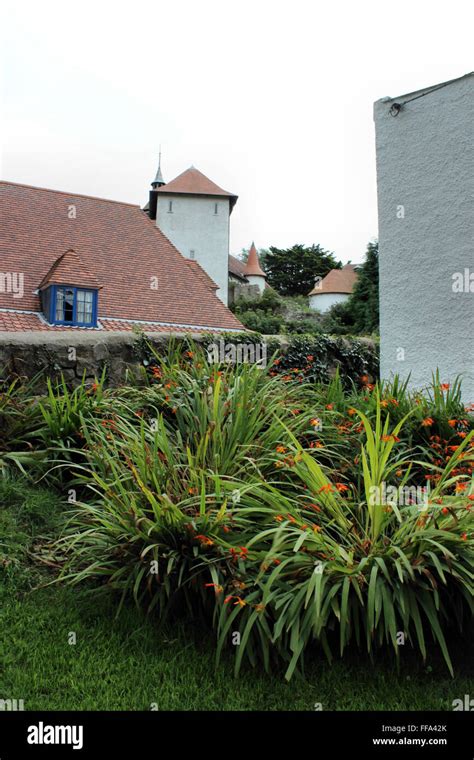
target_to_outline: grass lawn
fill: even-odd
[[[326,710],[451,710],[452,700],[473,692],[474,646],[467,641],[450,645],[457,674],[452,680],[440,655],[425,668],[415,653],[407,652],[398,673],[393,660],[378,659],[376,665],[356,652],[348,652],[343,661],[337,659],[331,667],[322,653],[316,651],[308,657],[305,678],[297,675],[289,685],[283,680],[283,671],[268,675],[245,667],[239,678],[233,679],[233,657],[229,652],[216,672],[214,664],[214,643],[210,632],[203,630],[201,623],[188,621],[159,628],[156,618],[147,618],[132,605],[124,607],[119,618],[115,619],[116,601],[109,596],[99,599],[87,591],[58,585],[36,588],[53,578],[52,573],[32,560],[36,544],[45,533],[54,534],[61,519],[62,505],[49,491],[26,488],[22,482],[4,482],[0,486],[0,560],[3,564],[0,589],[0,699],[23,699],[26,710],[149,710],[153,704],[160,710],[313,710],[318,703]],[[70,632],[76,633],[76,644],[69,644]]]

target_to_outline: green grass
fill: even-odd
[[[159,627],[156,618],[146,617],[132,605],[125,606],[119,618],[115,619],[116,602],[111,597],[93,598],[87,590],[44,584],[54,577],[53,570],[35,560],[37,545],[46,546],[48,533],[55,533],[60,525],[62,505],[58,497],[44,490],[27,488],[21,481],[0,483],[0,614],[0,699],[23,699],[27,710],[150,710],[153,703],[161,710],[314,710],[317,703],[325,710],[452,710],[452,700],[473,692],[474,648],[470,637],[451,645],[456,677],[451,679],[440,656],[424,668],[414,653],[407,653],[398,673],[392,659],[378,659],[374,665],[367,659],[351,652],[330,666],[321,652],[315,651],[308,656],[305,677],[297,676],[289,685],[284,681],[283,671],[268,675],[244,667],[239,678],[233,679],[233,655],[227,652],[216,672],[213,633],[203,629],[202,622],[190,620]],[[69,644],[70,632],[76,633],[76,644]]]
[[[178,624],[159,630],[155,620],[145,618],[135,608],[125,608],[118,620],[114,620],[114,606],[106,601],[99,605],[84,593],[67,588],[50,587],[26,595],[3,598],[0,614],[0,639],[1,697],[24,699],[26,710],[149,710],[154,702],[160,710],[314,710],[317,702],[326,710],[451,710],[452,700],[472,691],[472,649],[468,664],[466,652],[457,661],[463,674],[451,679],[441,661],[434,662],[431,669],[420,667],[415,656],[406,660],[398,674],[393,665],[380,660],[374,667],[367,661],[352,655],[329,666],[323,655],[315,652],[304,678],[298,677],[289,685],[277,674],[270,676],[245,668],[238,679],[233,678],[233,658],[226,656],[216,672],[213,645],[198,626]],[[75,631],[77,643],[71,646],[67,640],[71,631]]]

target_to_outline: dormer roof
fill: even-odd
[[[72,286],[96,289],[103,287],[92,272],[91,273],[82,261],[79,256],[73,249],[69,249],[55,261],[43,279],[39,287],[40,290],[45,288],[52,284],[68,285]]]

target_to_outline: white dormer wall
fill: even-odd
[[[156,224],[166,237],[171,241],[184,257],[196,260],[218,286],[217,295],[227,306],[228,298],[229,219],[230,215],[229,199],[225,197],[216,197],[197,195],[168,194],[162,191],[158,195]]]

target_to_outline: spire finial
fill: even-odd
[[[159,150],[159,162],[158,167],[155,178],[151,184],[154,189],[156,189],[161,186],[165,184],[162,174],[161,167],[161,145],[160,143]]]

